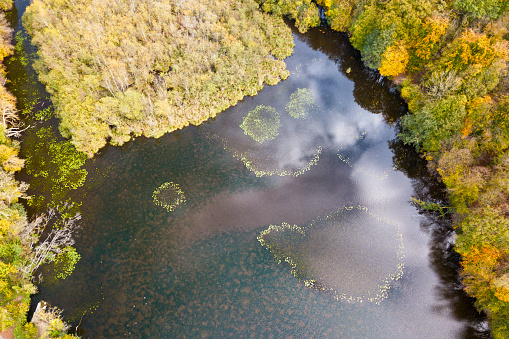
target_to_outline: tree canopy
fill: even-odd
[[[155,137],[190,124],[198,124],[231,106],[246,95],[255,95],[265,83],[273,85],[289,75],[282,60],[293,52],[291,32],[281,18],[260,12],[257,4],[252,0],[232,1],[193,0],[185,1],[159,0],[142,0],[105,2],[100,0],[34,0],[24,15],[23,22],[39,49],[35,67],[51,95],[58,116],[61,120],[60,131],[65,137],[69,137],[77,149],[91,156],[109,141],[116,146],[130,139],[131,135]]]

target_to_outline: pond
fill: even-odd
[[[344,35],[316,28],[305,35],[295,32],[295,53],[286,60],[291,76],[276,86],[266,86],[256,97],[249,97],[199,127],[189,127],[156,139],[138,138],[121,147],[106,147],[84,165],[89,174],[83,187],[58,196],[73,200],[84,218],[75,245],[82,257],[71,277],[56,281],[46,270],[32,305],[43,299],[64,310],[64,316],[82,338],[225,338],[476,338],[489,337],[486,320],[475,311],[472,301],[463,293],[457,275],[458,258],[453,251],[453,233],[446,217],[420,214],[410,201],[412,196],[437,202],[444,198],[441,188],[425,169],[426,163],[397,139],[397,120],[407,110],[395,87],[364,66]],[[35,101],[42,107],[50,105],[30,66],[17,54],[7,63],[12,81],[10,87],[22,105]],[[56,120],[35,123],[23,139],[22,156],[36,158],[37,130],[55,127]],[[19,178],[35,184],[30,194],[54,194],[52,186],[23,172]],[[16,1],[18,18],[10,18],[22,32],[19,18],[28,1]],[[29,44],[23,41],[27,55],[31,56]],[[42,212],[32,205],[30,214]]]

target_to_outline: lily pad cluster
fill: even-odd
[[[257,142],[262,143],[267,140],[273,140],[278,136],[280,126],[281,128],[280,116],[276,109],[270,106],[260,105],[253,110],[249,112],[247,116],[243,118],[243,122],[240,126],[244,131],[245,134],[251,137]]]
[[[169,212],[175,210],[177,206],[178,206],[186,201],[184,193],[180,188],[178,184],[171,182],[166,182],[153,191],[153,199],[155,204],[164,208]]]
[[[290,95],[290,101],[285,108],[289,115],[297,119],[301,119],[306,118],[309,113],[314,107],[315,101],[315,97],[312,91],[306,88],[301,88]]]

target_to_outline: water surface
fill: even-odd
[[[84,187],[65,196],[82,203],[83,224],[75,246],[82,257],[71,277],[54,281],[48,271],[33,302],[44,299],[65,310],[64,315],[83,338],[216,338],[220,337],[293,338],[474,338],[486,335],[484,318],[477,316],[470,300],[461,291],[457,277],[457,258],[451,254],[451,231],[447,221],[421,216],[409,202],[412,195],[432,199],[437,192],[417,155],[396,140],[395,122],[406,109],[394,87],[364,66],[343,35],[316,29],[305,35],[295,34],[295,53],[286,61],[292,76],[277,86],[267,87],[256,97],[249,97],[209,122],[155,139],[139,138],[121,147],[107,147],[85,165],[89,173]],[[300,261],[294,268],[306,276],[303,280],[287,262],[279,263],[257,238],[264,230],[285,223],[305,230],[306,240],[293,236],[273,240]],[[278,114],[279,123],[270,122],[275,131],[268,138],[254,139],[241,127],[245,118],[262,104]],[[186,199],[170,211],[154,203],[153,191],[169,182],[178,185]],[[348,214],[338,223],[319,223],[346,206],[360,207],[376,217],[360,218]],[[313,97],[298,115],[287,109],[294,93],[304,90]],[[11,77],[20,74],[34,80],[31,68],[11,61]],[[364,291],[373,291],[386,282],[384,297],[372,301]],[[23,154],[30,157],[30,144],[35,142],[34,131],[27,133]],[[15,83],[12,87],[22,104],[30,98]],[[309,276],[328,289],[305,286]],[[25,1],[18,1],[20,15]]]

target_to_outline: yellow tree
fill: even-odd
[[[449,69],[459,71],[463,71],[470,65],[479,65],[479,67],[485,68],[491,65],[495,60],[500,58],[507,59],[508,54],[506,42],[501,42],[493,39],[482,33],[478,33],[471,29],[466,29],[459,38],[452,42],[451,46],[447,52],[444,55],[440,63]]]
[[[381,67],[379,69],[381,75],[386,76],[395,76],[402,73],[405,73],[406,69],[409,59],[409,55],[405,41],[399,40],[392,45],[387,48],[382,57]]]

